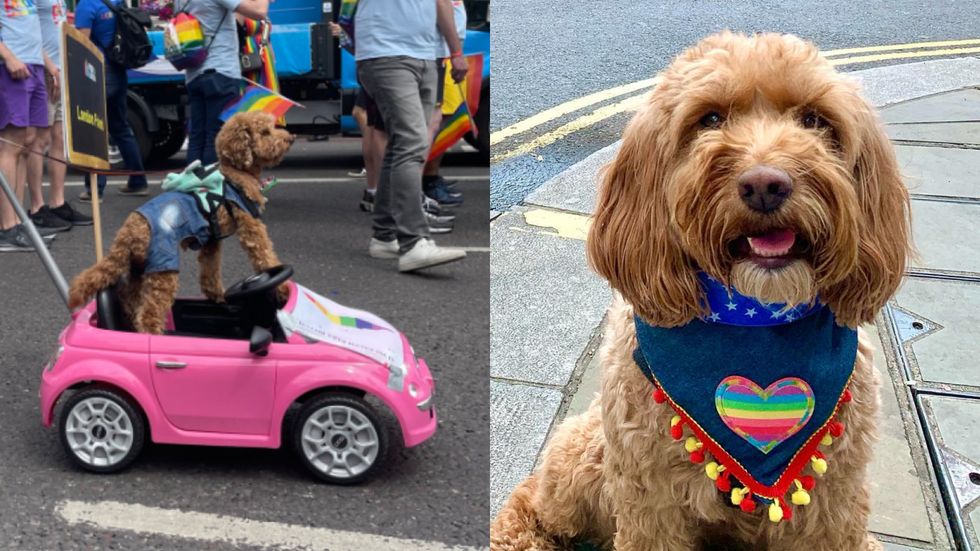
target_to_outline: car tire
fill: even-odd
[[[149,153],[149,163],[165,162],[171,157],[179,152],[185,140],[186,136],[185,126],[183,121],[177,121],[160,119],[159,124],[160,128],[152,137],[153,142],[151,151]]]
[[[103,388],[89,388],[75,393],[63,405],[59,418],[58,430],[63,448],[74,464],[82,469],[95,473],[106,474],[124,470],[139,456],[145,444],[146,426],[141,410],[127,397],[116,391]]]
[[[303,405],[295,419],[292,431],[293,446],[301,462],[318,478],[329,483],[341,485],[357,484],[368,478],[385,459],[388,449],[388,434],[374,409],[363,399],[346,393],[328,392],[309,400]]]
[[[127,122],[131,129],[135,138],[138,148],[141,160],[144,166],[149,162],[153,145],[153,140],[148,132],[146,123],[140,113],[131,108],[127,110]]]

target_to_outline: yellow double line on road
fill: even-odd
[[[590,94],[558,105],[492,133],[490,137],[491,146],[496,146],[509,139],[518,136],[547,123],[594,105],[635,92],[641,92],[625,99],[596,109],[548,132],[492,156],[491,160],[495,163],[520,155],[529,153],[556,142],[578,131],[598,123],[620,113],[638,108],[649,89],[656,84],[658,78],[651,78],[618,86]],[[838,66],[901,59],[965,55],[980,52],[980,39],[964,39],[848,48],[824,51],[823,55],[830,59],[831,63]]]

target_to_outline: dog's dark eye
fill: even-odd
[[[819,129],[826,128],[830,126],[827,120],[825,119],[816,112],[811,110],[807,110],[802,114],[801,123],[803,127],[813,129]]]
[[[712,111],[703,116],[699,121],[700,125],[705,128],[717,128],[721,126],[724,121],[724,117],[717,112]]]

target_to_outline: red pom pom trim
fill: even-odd
[[[815,486],[815,480],[813,476],[809,475],[804,475],[799,479],[804,489],[808,491],[812,490]]]
[[[787,521],[791,520],[793,515],[793,507],[784,501],[781,504],[783,515],[783,519],[781,520]]]
[[[696,450],[690,454],[690,460],[692,463],[699,464],[704,462],[705,458],[704,452],[701,450]]]
[[[716,486],[719,491],[727,493],[731,490],[731,483],[726,471],[721,473],[715,482]]]
[[[828,424],[828,428],[830,433],[833,438],[838,438],[844,433],[845,427],[843,423],[835,421]]]
[[[743,512],[750,513],[754,511],[756,505],[750,494],[746,494],[741,502],[739,506]]]
[[[658,387],[654,390],[652,397],[656,403],[660,404],[664,403],[667,399],[666,393],[662,389]]]
[[[670,427],[670,431],[671,437],[675,440],[680,440],[683,436],[683,431],[682,423],[677,424]]]
[[[841,402],[844,403],[850,402],[852,399],[852,395],[849,389],[845,389],[841,397]]]

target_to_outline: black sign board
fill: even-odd
[[[76,166],[93,169],[108,169],[108,125],[106,113],[106,94],[104,62],[102,53],[95,45],[70,24],[62,25],[63,55],[64,112],[66,145],[66,156],[69,163]]]

